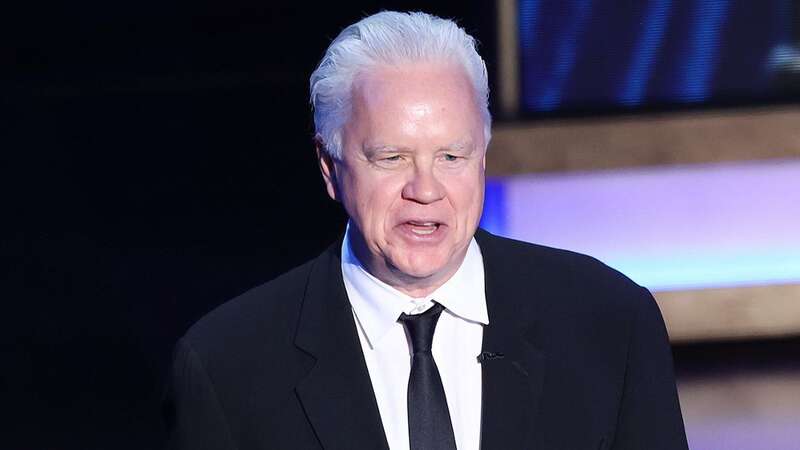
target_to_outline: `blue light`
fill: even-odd
[[[518,5],[519,9],[519,18],[520,44],[522,57],[520,62],[522,74],[529,74],[535,72],[540,62],[534,58],[525,54],[533,52],[536,44],[536,31],[538,23],[540,6],[540,0],[520,0]],[[532,84],[530,77],[522,78],[522,87],[525,91],[534,90],[527,86],[527,84]],[[523,100],[528,108],[534,108],[529,103],[531,95],[525,95]]]
[[[541,93],[536,100],[535,110],[546,111],[554,110],[560,105],[563,93],[563,87],[574,66],[577,54],[578,41],[586,27],[586,23],[591,11],[591,0],[576,0],[572,2],[573,18],[569,25],[564,31],[558,44],[555,55],[554,68]]]
[[[729,4],[728,0],[699,0],[694,5],[695,9],[692,26],[692,32],[688,42],[689,47],[686,55],[681,77],[678,81],[676,97],[681,101],[688,102],[700,102],[706,100],[710,95],[710,85],[716,66],[722,28],[726,18]]]
[[[627,105],[640,105],[646,93],[647,84],[658,53],[661,47],[671,12],[672,0],[655,0],[650,2],[645,18],[642,24],[643,33],[637,44],[632,56],[631,66],[619,97],[620,103]]]
[[[656,259],[640,259],[612,258],[604,260],[607,264],[624,273],[639,284],[656,291],[697,289],[715,287],[729,287],[772,284],[793,283],[800,281],[800,248],[755,252],[745,252],[737,254],[695,254]]]
[[[578,173],[522,175],[488,180],[482,225],[491,232],[516,239],[586,253],[621,271],[640,284],[653,290],[696,289],[800,282],[800,207],[795,194],[800,192],[800,159],[789,159],[656,168],[644,168]]]
[[[483,212],[481,217],[480,226],[497,234],[504,234],[506,230],[505,191],[505,184],[502,180],[494,179],[486,181],[484,204]]]
[[[523,49],[532,49],[535,43],[535,32],[537,24],[538,15],[540,4],[539,0],[524,0],[519,2],[519,16],[520,38],[520,44]],[[524,64],[528,59],[523,59]]]
[[[713,100],[743,102],[773,98],[788,92],[782,84],[775,84],[775,75],[795,71],[800,66],[792,42],[792,8],[796,0],[771,0],[767,2],[736,2],[729,0],[645,0],[627,3],[623,9],[615,0],[518,0],[521,106],[525,112],[545,112],[561,110],[575,112],[647,105],[656,107],[689,103],[708,103]]]

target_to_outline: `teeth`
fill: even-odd
[[[427,235],[431,234],[436,231],[437,227],[437,222],[410,222],[411,226],[412,224],[411,230],[414,234],[421,235]]]
[[[424,230],[420,230],[412,227],[411,231],[415,234],[422,235],[428,235],[434,232],[437,228],[433,227],[432,228]]]

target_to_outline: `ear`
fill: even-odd
[[[336,168],[334,160],[324,149],[324,145],[319,137],[316,137],[315,143],[317,158],[322,176],[325,183],[328,195],[335,201],[339,201],[336,172]]]

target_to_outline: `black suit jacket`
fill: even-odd
[[[497,237],[481,230],[476,235],[484,259],[486,292],[490,324],[484,328],[483,351],[504,354],[482,362],[482,449],[599,450],[674,450],[687,448],[664,323],[650,293],[591,257]],[[340,264],[340,241],[315,259],[219,307],[195,324],[177,344],[170,389],[165,404],[172,449],[383,449],[388,448],[343,281]]]

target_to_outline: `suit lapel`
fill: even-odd
[[[296,386],[296,391],[314,431],[325,449],[351,449],[356,448],[389,449],[374,394],[342,278],[340,260],[340,245],[334,245],[318,258],[310,274],[295,342],[297,346],[314,357],[317,361],[306,377]]]
[[[482,418],[481,447],[486,449],[505,448],[534,448],[536,425],[545,369],[545,354],[530,342],[535,327],[524,319],[530,317],[522,311],[530,311],[535,298],[526,287],[530,281],[514,275],[515,268],[495,245],[495,238],[480,229],[476,235],[484,260],[487,305],[490,323],[484,329],[482,352],[502,353],[502,356],[483,360],[482,365]]]
[[[297,346],[315,358],[315,364],[306,377],[296,387],[297,395],[324,449],[347,449],[356,448],[389,449],[341,275],[340,246],[334,245],[318,258],[310,274],[295,342]],[[528,283],[523,274],[515,274],[514,261],[508,261],[493,236],[480,229],[476,235],[484,260],[487,302],[490,324],[484,328],[482,351],[503,354],[502,358],[485,359],[482,365],[482,409],[481,448],[535,448],[539,402],[543,386],[546,355],[531,343],[535,325],[526,321],[537,314],[521,314],[521,310],[529,307],[536,299],[524,286]]]

